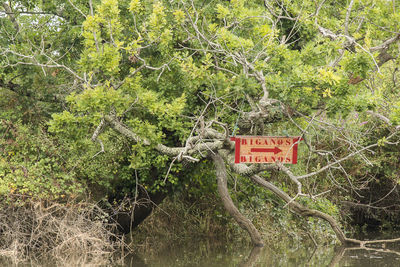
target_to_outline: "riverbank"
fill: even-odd
[[[8,199],[0,201],[0,227],[1,231],[0,240],[0,262],[2,266],[14,266],[29,263],[29,266],[42,266],[43,262],[52,266],[106,266],[114,256],[125,250],[125,244],[121,238],[114,234],[116,224],[107,220],[107,216],[101,208],[93,203],[82,201],[77,202],[69,201],[61,203],[49,201],[25,198],[18,196],[14,197],[10,195]]]
[[[4,266],[14,266],[20,264],[28,264],[32,266],[162,266],[246,266],[257,261],[265,265],[272,264],[276,266],[326,266],[333,262],[358,262],[356,257],[371,257],[376,261],[385,262],[394,262],[398,261],[395,248],[385,249],[379,248],[369,251],[357,249],[340,249],[331,228],[323,222],[318,220],[301,218],[290,212],[280,203],[268,202],[261,208],[243,208],[245,215],[252,220],[261,233],[266,244],[264,248],[254,249],[248,236],[223,210],[218,198],[210,194],[194,202],[179,193],[173,197],[166,199],[135,231],[121,239],[114,234],[115,223],[107,220],[107,216],[101,208],[93,203],[70,201],[62,204],[36,200],[30,200],[2,203],[3,208],[0,212],[0,221],[2,229],[0,255],[0,263]],[[367,235],[362,239],[372,239],[372,235]],[[383,256],[389,253],[387,260],[383,261]]]
[[[136,251],[146,251],[146,253],[156,253],[175,244],[187,243],[191,240],[198,242],[214,242],[224,244],[235,244],[235,246],[251,246],[251,241],[247,232],[243,231],[231,217],[225,213],[219,199],[209,195],[204,202],[191,203],[180,196],[169,198],[156,208],[151,216],[144,221],[140,226],[131,233],[131,246]],[[292,213],[281,204],[273,203],[265,203],[262,208],[254,209],[243,209],[244,215],[250,219],[259,230],[266,244],[273,244],[279,246],[280,243],[287,243],[305,242],[313,246],[320,246],[328,244],[335,244],[336,240],[334,233],[328,224],[320,220],[302,218]]]

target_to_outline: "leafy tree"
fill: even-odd
[[[335,219],[327,214],[297,202],[298,198],[319,198],[316,189],[332,188],[333,184],[325,178],[336,174],[345,181],[349,176],[345,161],[354,158],[365,159],[380,146],[397,146],[399,113],[395,100],[398,76],[399,4],[395,1],[285,1],[168,1],[112,0],[92,1],[11,1],[3,3],[1,40],[1,94],[17,93],[28,98],[18,106],[25,108],[32,101],[36,104],[46,97],[56,99],[56,106],[47,105],[42,118],[46,122],[49,114],[48,129],[68,152],[68,168],[74,168],[75,176],[92,191],[116,200],[129,195],[137,205],[138,200],[146,200],[145,204],[134,209],[134,216],[129,212],[117,215],[123,230],[128,231],[142,221],[151,211],[153,205],[175,190],[185,190],[195,174],[193,166],[204,163],[207,168],[216,168],[218,190],[228,211],[250,234],[255,245],[261,245],[262,241],[258,232],[251,222],[240,213],[231,200],[227,186],[227,172],[232,172],[271,191],[301,215],[319,217],[329,222],[342,243],[365,244],[359,241],[346,238]],[[304,138],[302,153],[308,153],[312,164],[304,163],[290,168],[280,163],[251,165],[233,164],[234,147],[229,138],[230,134],[253,135],[285,135],[290,133]],[[377,136],[362,136],[362,125],[349,119],[356,113],[364,116],[367,123],[386,123],[385,132]],[[323,177],[318,187],[310,189],[312,177]],[[288,179],[293,186],[285,192],[283,179]],[[321,204],[323,210],[336,213],[330,205]],[[276,184],[262,177],[277,176]],[[5,120],[14,120],[12,111]],[[72,167],[78,158],[80,167]],[[207,179],[208,170],[200,175]]]

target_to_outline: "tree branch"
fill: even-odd
[[[370,51],[373,52],[382,50],[386,49],[392,44],[400,40],[400,32],[393,37],[388,39],[381,44],[377,46],[373,47],[370,48]]]
[[[203,152],[210,152],[215,151],[222,148],[226,139],[217,140],[223,136],[214,130],[210,129],[206,129],[203,136],[214,139],[210,142],[198,142],[192,147],[169,147],[162,144],[156,144],[154,148],[161,153],[165,155],[172,156],[178,156],[183,159],[186,159],[192,161],[198,161],[200,160],[190,156],[196,154]],[[140,142],[145,145],[151,145],[150,141],[145,138],[139,136],[122,123],[114,116],[106,115],[104,118],[109,124],[112,128],[124,136],[130,139],[135,142]],[[195,140],[200,141],[200,136],[195,136],[188,139],[187,144],[193,144]]]
[[[350,36],[349,31],[349,21],[352,8],[353,4],[354,4],[354,0],[351,0],[351,1],[348,8],[347,9],[345,21],[345,34],[348,36]]]
[[[10,19],[13,24],[16,31],[19,32],[19,25],[17,21],[16,20],[15,15],[10,6],[5,2],[3,4],[3,8],[5,9],[6,13],[10,18]]]
[[[216,174],[218,187],[218,191],[224,206],[228,213],[232,216],[242,229],[246,230],[249,234],[254,245],[257,246],[263,246],[264,244],[260,234],[251,221],[243,215],[242,215],[238,209],[234,204],[229,194],[227,186],[227,175],[226,171],[225,164],[221,156],[217,154],[211,156],[214,162],[216,170]]]

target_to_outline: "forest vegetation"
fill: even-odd
[[[89,254],[106,256],[123,243],[123,236],[146,224],[146,220],[159,205],[168,202],[170,220],[174,221],[174,213],[192,222],[194,234],[211,235],[224,232],[229,240],[234,233],[245,236],[247,231],[253,244],[259,246],[284,232],[296,231],[294,223],[311,237],[318,232],[325,236],[332,235],[339,243],[366,246],[372,243],[351,238],[355,229],[395,230],[400,222],[399,172],[400,158],[400,2],[387,0],[275,0],[253,1],[169,0],[1,0],[0,11],[0,200],[1,253],[9,255],[26,255],[31,252],[45,252],[54,257],[58,252],[87,250]],[[298,164],[255,164],[235,163],[235,142],[230,140],[235,136],[298,136]],[[265,229],[265,221],[275,225],[272,234]]]

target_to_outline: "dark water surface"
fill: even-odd
[[[385,248],[380,247],[363,249],[357,248],[345,248],[332,245],[319,247],[315,248],[313,245],[300,243],[294,244],[268,244],[262,248],[256,248],[239,246],[237,247],[232,244],[226,246],[216,245],[211,242],[194,243],[183,245],[173,245],[157,253],[144,253],[133,255],[125,259],[125,266],[134,267],[160,267],[185,266],[202,267],[233,266],[296,266],[353,266],[370,267],[393,266],[400,266],[400,244]]]
[[[273,266],[295,267],[300,266],[352,266],[371,267],[400,266],[400,244],[392,244],[371,248],[355,248],[330,245],[315,247],[312,242],[290,242],[286,243],[282,241],[275,244],[268,244],[261,248],[233,243],[227,244],[222,244],[215,241],[194,241],[183,244],[161,244],[149,246],[139,252],[124,257],[116,256],[117,262],[107,257],[97,262],[86,257],[84,252],[80,255],[65,255],[68,259],[60,263],[51,263],[38,259],[33,259],[32,262],[18,263],[12,261],[6,257],[0,257],[0,266],[45,266],[98,266],[133,267],[177,267],[181,266],[194,267],[225,267],[236,266],[240,267]]]

